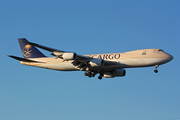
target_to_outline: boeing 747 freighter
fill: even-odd
[[[125,76],[126,73],[125,68],[146,67],[155,66],[155,68],[154,72],[157,73],[158,71],[157,69],[159,65],[165,64],[173,59],[173,56],[167,53],[166,53],[161,49],[145,49],[132,51],[121,53],[96,54],[88,55],[80,55],[74,52],[69,52],[51,48],[34,43],[30,42],[24,38],[19,38],[21,39],[18,39],[24,58],[17,57],[12,55],[7,55],[10,57],[20,61],[21,64],[31,66],[38,67],[55,70],[62,71],[85,71],[84,75],[89,77],[93,77],[97,74],[99,74],[98,79],[102,79],[102,77],[109,78],[117,77],[121,77]],[[49,51],[54,57],[47,57],[36,48],[36,47]]]

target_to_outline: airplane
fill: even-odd
[[[21,64],[31,66],[49,69],[61,71],[85,71],[84,75],[89,77],[93,77],[97,74],[99,74],[98,79],[102,80],[102,77],[108,78],[121,77],[125,76],[126,72],[125,68],[147,67],[154,66],[155,66],[155,68],[154,72],[157,73],[159,65],[165,64],[173,59],[173,56],[167,53],[166,53],[161,49],[144,49],[132,51],[121,53],[96,54],[86,55],[80,55],[74,52],[63,51],[61,50],[55,49],[41,45],[31,42],[30,42],[25,38],[20,38],[18,39],[21,49],[23,56],[25,57],[23,58],[11,55],[7,55],[10,57],[20,61]],[[37,49],[37,47],[46,50],[50,52],[55,57],[47,57]]]

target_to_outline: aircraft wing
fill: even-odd
[[[40,48],[48,51],[52,52],[51,55],[57,56],[57,57],[63,54],[64,53],[74,53],[72,52],[64,51],[52,48],[41,45],[31,42],[25,41],[24,42],[29,44]],[[80,59],[89,59],[90,57],[79,55],[76,56]]]
[[[64,60],[64,61],[73,60],[72,64],[77,68],[81,70],[86,70],[84,69],[89,68],[100,65],[104,65],[107,66],[116,64],[118,64],[110,61],[105,61],[102,59],[94,58],[87,56],[79,55],[73,52],[70,52],[56,49],[52,48],[37,44],[37,43],[30,42],[28,41],[23,41],[26,43],[42,49],[52,52],[51,55],[56,56],[56,58],[60,58]],[[77,59],[64,59],[64,55],[65,56],[69,54],[70,54],[77,57],[75,58]]]
[[[75,54],[77,53],[65,51],[52,48],[37,44],[38,43],[35,43],[27,41],[22,41],[26,43],[42,49],[46,50],[53,53],[50,54],[57,57],[55,58],[60,58],[64,60],[65,60],[67,59],[63,59],[63,54],[70,54],[76,56],[76,60],[75,58],[74,61],[72,63],[75,67],[76,65],[76,68],[83,70],[89,66],[89,65],[88,63],[94,58],[90,57],[81,55]],[[72,58],[71,60],[73,60]]]

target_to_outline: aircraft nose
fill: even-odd
[[[169,56],[170,62],[174,57],[173,56],[169,54]]]
[[[172,55],[166,53],[167,55],[167,60],[170,61],[174,58]]]

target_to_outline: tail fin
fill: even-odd
[[[29,41],[25,38],[20,38],[18,39],[22,52],[22,53],[25,59],[26,58],[33,58],[46,57],[43,53],[41,53],[38,49],[31,45],[24,42],[25,41]]]

